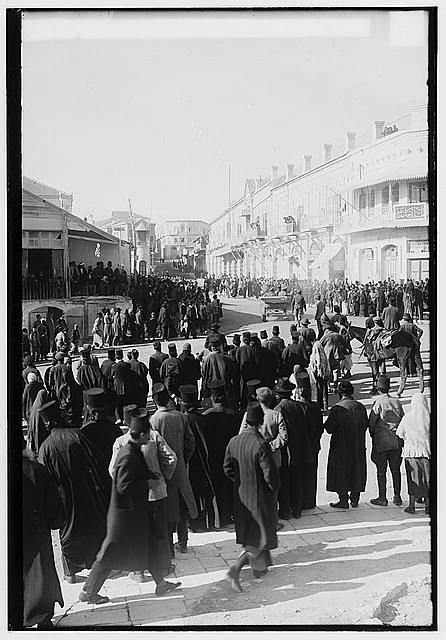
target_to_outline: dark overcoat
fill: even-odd
[[[224,473],[234,482],[234,515],[237,543],[246,546],[252,546],[258,549],[269,550],[278,547],[276,530],[277,516],[277,493],[280,484],[279,471],[273,459],[271,448],[254,427],[248,426],[240,434],[231,439],[227,447],[224,462]]]
[[[98,461],[90,443],[77,428],[55,428],[41,445],[39,451],[39,462],[43,463],[56,482],[64,507],[65,521],[60,530],[62,552],[70,564],[79,569],[90,568],[95,559],[98,550],[105,534],[106,516],[110,493],[110,479],[107,468]]]
[[[56,486],[45,467],[29,459],[24,452],[23,459],[23,577],[24,618],[23,623],[26,628],[45,621],[48,616],[53,614],[55,601],[63,607],[64,603],[59,581],[55,567],[50,529],[57,529],[62,526],[64,517],[62,504],[58,494]]]
[[[112,493],[107,516],[107,533],[97,557],[98,560],[111,569],[132,570],[143,570],[149,566],[149,514],[147,505],[148,497],[148,481],[151,474],[140,450],[134,443],[128,442],[119,450],[114,468],[113,477]]]
[[[226,448],[230,440],[238,433],[240,426],[240,416],[235,412],[219,403],[203,413],[204,420],[202,426],[202,430],[207,446],[210,470],[216,497],[220,518],[221,525],[227,524],[231,521],[233,514],[233,488],[231,480],[224,473],[223,466]]]
[[[332,434],[327,465],[327,491],[332,491],[338,493],[345,493],[349,491],[364,491],[366,483],[366,453],[365,436],[368,425],[367,413],[365,407],[359,402],[351,398],[344,398],[332,407],[324,428],[328,433]]]

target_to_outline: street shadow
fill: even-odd
[[[151,620],[145,627],[167,626],[172,619],[182,619],[189,628],[195,616],[223,612],[255,609],[259,607],[262,581],[268,583],[268,605],[304,598],[320,592],[341,592],[360,588],[369,577],[430,562],[429,551],[408,551],[405,547],[413,542],[410,538],[389,539],[359,546],[345,546],[346,539],[335,542],[322,542],[298,546],[299,536],[306,531],[288,531],[279,534],[279,543],[287,550],[273,555],[274,565],[262,580],[255,579],[249,567],[242,570],[241,579],[243,593],[235,593],[226,579],[220,579],[222,570],[216,570],[216,579],[208,583],[182,587],[164,598],[159,598],[153,593],[114,597],[108,605],[66,613],[56,621],[57,629],[117,627],[131,627],[131,614],[132,604],[145,613],[143,618]],[[383,527],[382,533],[391,538],[395,532],[403,533],[408,523],[403,522]],[[379,522],[364,522],[354,529],[359,537],[362,529],[379,528]],[[195,604],[184,614],[183,598]],[[426,526],[425,522],[414,519],[409,527]],[[393,554],[381,559],[372,556],[393,550]],[[333,527],[327,523],[327,530]],[[407,514],[401,513],[401,519]]]

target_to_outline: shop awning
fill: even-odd
[[[319,255],[312,264],[311,267],[313,269],[320,268],[325,265],[329,262],[340,252],[343,247],[342,243],[339,241],[335,241],[332,243],[330,243],[326,246],[324,248]]]

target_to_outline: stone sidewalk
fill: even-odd
[[[254,579],[249,568],[242,570],[243,593],[238,594],[232,591],[226,578],[227,569],[240,552],[232,529],[190,535],[188,552],[175,557],[176,573],[167,579],[182,581],[182,587],[163,597],[155,597],[153,580],[140,584],[135,583],[124,573],[113,576],[107,580],[101,592],[111,598],[110,603],[100,606],[88,605],[77,600],[82,583],[70,585],[63,581],[65,606],[62,610],[56,605],[55,628],[95,627],[172,627],[209,625],[296,624],[382,624],[372,613],[384,596],[403,583],[430,581],[430,521],[420,504],[415,516],[407,515],[401,506],[375,507],[364,501],[356,510],[336,511],[326,505],[304,512],[302,519],[286,521],[278,535],[279,547],[272,552],[274,565],[263,579]],[[427,605],[419,614],[417,624],[430,624],[432,613]],[[81,573],[77,580],[84,580]]]

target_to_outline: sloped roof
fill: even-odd
[[[63,217],[64,215],[67,223],[68,231],[80,237],[94,238],[107,240],[115,244],[119,244],[119,239],[112,235],[57,206],[22,188],[22,216],[26,216],[22,220],[23,229],[27,230],[27,220],[32,219],[33,223],[33,229],[38,230],[40,217],[43,229],[43,220],[45,220],[45,230],[61,231],[63,227]]]
[[[43,199],[54,203],[63,204],[63,208],[71,213],[72,207],[73,195],[62,190],[33,179],[23,176],[22,179],[22,187],[29,192],[42,198]]]

